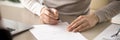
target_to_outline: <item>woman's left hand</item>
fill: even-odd
[[[98,21],[98,17],[94,14],[87,14],[89,15],[84,15],[80,16],[71,23],[67,28],[68,31],[71,32],[76,32],[83,31],[87,29],[91,28],[96,25]]]

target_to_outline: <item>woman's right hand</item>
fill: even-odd
[[[48,8],[44,7],[41,11],[41,13],[40,18],[43,23],[48,24],[52,24],[53,25],[58,24],[58,13],[56,9],[52,8]]]

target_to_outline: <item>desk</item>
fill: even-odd
[[[22,22],[33,25],[34,24],[40,24],[40,21],[38,20],[40,20],[39,17],[40,16],[37,16],[28,11],[27,9],[23,8],[12,7],[8,6],[10,7],[2,5],[1,8],[0,6],[1,10],[0,8],[3,19],[4,18],[11,19],[17,21]],[[91,40],[93,40],[93,38],[94,38],[100,33],[107,27],[111,24],[110,22],[106,22],[104,23],[98,24],[93,28],[87,31],[81,33],[88,39]],[[14,40],[36,40],[36,38],[28,31],[26,32],[25,32],[21,34],[14,37]],[[11,9],[12,9],[12,10],[11,11]]]
[[[87,31],[81,33],[88,39],[91,40],[93,40],[93,38],[94,38],[101,32],[109,25],[111,24],[107,22],[105,23],[99,24],[95,27],[94,28]],[[26,32],[16,36],[14,39],[15,40],[36,40],[36,38],[28,31]]]

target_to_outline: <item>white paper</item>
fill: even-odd
[[[120,24],[120,12],[119,14],[112,18],[111,22],[113,23]]]
[[[110,24],[112,25],[108,26],[108,28],[107,28],[94,39],[95,40],[120,40],[120,35],[119,33],[117,37],[110,37],[115,34],[116,34],[120,27],[120,25],[116,24]]]
[[[49,25],[45,24],[41,25],[34,25],[34,28],[30,30],[32,34],[36,37],[37,40],[88,40],[86,38],[79,33],[75,33],[66,31],[66,26],[67,28],[68,23],[60,23],[57,25]]]

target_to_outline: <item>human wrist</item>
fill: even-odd
[[[97,15],[96,16],[94,12],[91,13],[86,16],[91,17],[91,20],[94,20],[96,23],[96,25],[99,21],[99,19]]]
[[[92,9],[88,12],[88,16],[89,14],[91,18],[92,16],[97,22],[98,24],[99,20],[99,17],[95,14],[95,10],[92,10]]]

